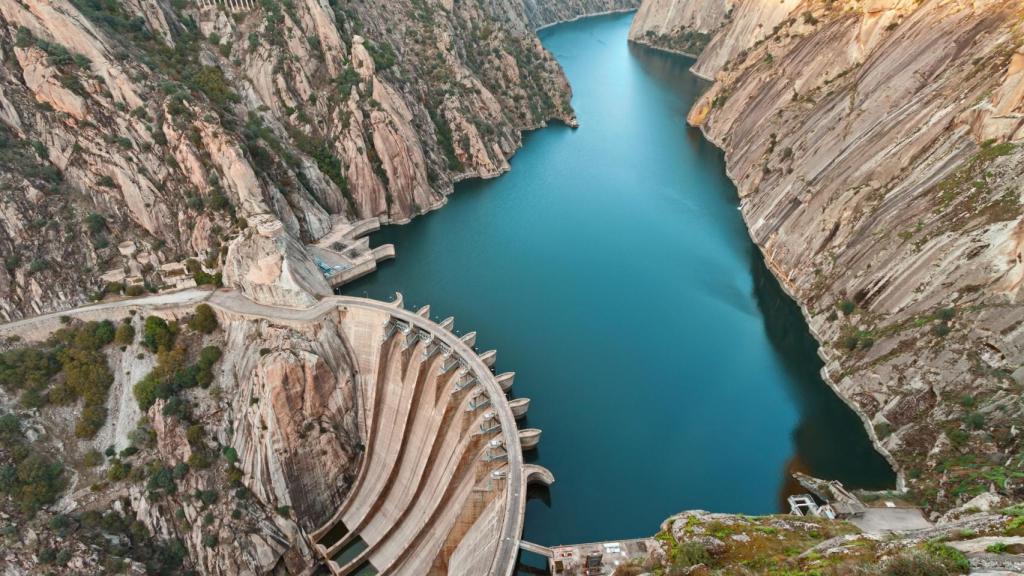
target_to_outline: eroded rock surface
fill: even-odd
[[[1021,494],[1020,426],[1024,412],[1021,400],[1024,348],[1024,309],[1021,305],[1021,198],[1024,151],[1017,142],[1021,137],[1021,4],[1017,2],[904,2],[899,0],[867,3],[741,2],[698,59],[694,71],[718,80],[691,110],[689,120],[725,150],[729,173],[737,186],[745,220],[772,270],[803,308],[826,359],[826,375],[839,394],[861,413],[873,438],[892,459],[921,502],[938,509],[950,508],[991,487],[1011,496]]]
[[[234,3],[149,0],[96,4],[65,0],[1,0],[0,37],[4,65],[0,67],[0,185],[6,192],[0,200],[0,319],[10,319],[79,305],[87,298],[125,290],[124,276],[143,289],[176,285],[159,272],[162,265],[194,257],[212,275],[224,265],[225,248],[256,215],[271,213],[294,239],[307,243],[325,235],[336,221],[377,217],[400,223],[443,205],[456,180],[477,176],[492,177],[508,169],[507,159],[521,145],[521,132],[555,120],[574,123],[569,86],[559,66],[533,33],[534,27],[591,13],[636,7],[637,0],[569,0],[542,3],[510,0],[360,2],[348,4],[315,1]],[[129,240],[138,247],[135,254],[125,255],[114,248]]]

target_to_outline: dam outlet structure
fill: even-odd
[[[524,463],[523,452],[539,442],[540,430],[518,428],[516,421],[526,415],[530,400],[507,398],[515,374],[495,375],[496,350],[478,354],[473,348],[476,334],[455,335],[453,317],[434,323],[428,305],[414,312],[404,309],[400,293],[392,303],[336,296],[341,323],[353,348],[360,402],[358,420],[365,446],[360,471],[348,496],[327,522],[310,534],[317,553],[331,574],[338,576],[449,574],[510,576],[520,551],[528,483],[553,483],[553,475],[542,467]]]

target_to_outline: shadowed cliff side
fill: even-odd
[[[695,106],[688,119],[725,151],[730,175],[738,187],[744,217],[770,268],[801,306],[825,356],[827,381],[861,414],[878,445],[889,455],[918,500],[933,509],[948,509],[988,489],[1020,497],[1024,473],[1019,436],[1024,352],[1021,246],[1022,127],[1021,4],[1017,2],[890,2],[854,3],[740,3],[695,64],[694,70],[717,81]]]

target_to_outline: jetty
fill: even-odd
[[[393,244],[387,244],[371,249],[368,235],[379,230],[381,225],[379,218],[371,218],[352,223],[337,219],[330,233],[306,247],[317,266],[331,286],[336,289],[341,286],[375,271],[379,262],[394,258],[396,253]]]

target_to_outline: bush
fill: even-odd
[[[162,318],[155,316],[148,316],[145,321],[142,341],[144,346],[154,352],[163,349],[170,349],[174,342],[176,335],[176,329]]]
[[[102,233],[107,228],[106,221],[102,215],[95,213],[91,213],[83,220],[90,233],[94,235]]]
[[[105,423],[107,416],[107,411],[104,405],[88,405],[83,408],[82,413],[75,427],[75,434],[77,438],[89,439],[93,438]]]
[[[189,470],[189,467],[187,463],[183,462],[176,464],[172,472],[174,478],[177,480],[184,478],[187,474]]]
[[[203,303],[196,306],[195,314],[189,322],[189,328],[205,334],[209,334],[215,331],[219,325],[215,314],[212,308],[207,304]]]
[[[55,355],[50,351],[32,348],[26,348],[13,350],[0,354],[0,385],[12,390],[17,390],[45,386],[53,376],[59,372],[60,364]]]
[[[673,568],[684,568],[701,564],[707,564],[710,560],[710,555],[705,547],[697,543],[689,542],[682,542],[672,546],[669,552],[669,559]]]
[[[949,571],[941,561],[921,553],[905,553],[891,559],[884,563],[882,573],[886,576],[949,576]]]
[[[151,407],[160,396],[160,383],[154,372],[151,372],[133,386],[133,394],[141,410],[146,411]]]
[[[970,567],[969,561],[963,553],[947,545],[935,541],[931,541],[925,544],[925,551],[932,557],[938,560],[949,570],[955,572],[966,573]]]
[[[97,450],[93,449],[87,452],[83,457],[82,461],[83,465],[90,467],[94,467],[99,465],[103,463],[104,457],[102,453]]]
[[[112,462],[110,467],[107,472],[107,479],[112,482],[117,482],[126,479],[131,471],[131,465],[124,463],[119,459],[115,458]]]
[[[147,482],[147,491],[152,494],[156,493],[171,494],[176,493],[177,487],[174,480],[173,469],[166,466],[159,465],[154,470]]]
[[[195,495],[197,499],[201,501],[204,505],[209,506],[215,504],[218,500],[219,496],[216,490],[210,489],[212,490],[198,490]]]
[[[37,451],[31,451],[15,466],[8,465],[0,470],[0,491],[7,492],[24,513],[33,514],[44,506],[54,503],[65,487],[64,466]]]
[[[117,328],[115,335],[115,341],[118,345],[125,346],[131,345],[134,341],[135,335],[135,331],[133,327],[130,323],[122,323]]]
[[[970,428],[974,430],[980,430],[985,427],[986,421],[985,416],[978,412],[971,412],[964,417],[964,423]]]
[[[852,314],[856,309],[856,305],[852,301],[843,299],[838,305],[839,310],[845,315],[848,316]]]

